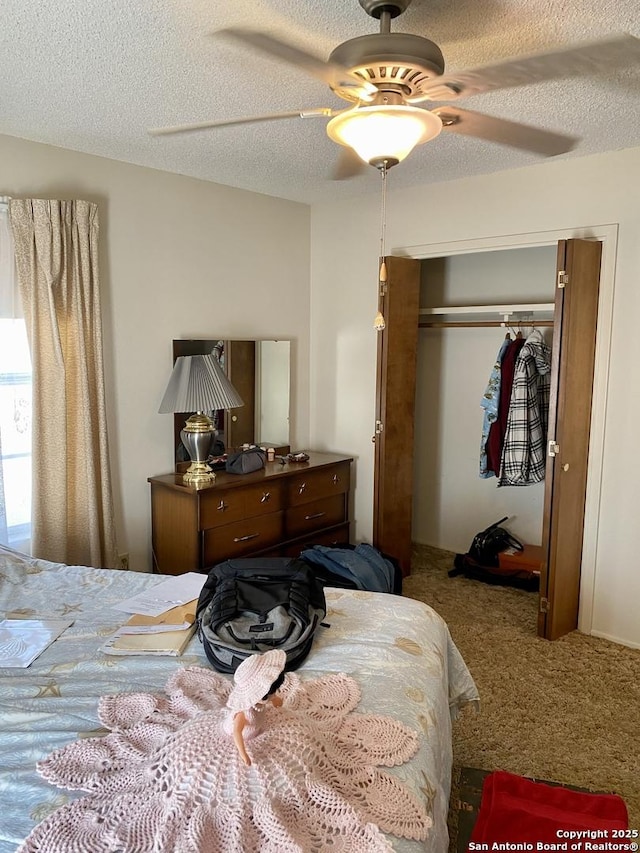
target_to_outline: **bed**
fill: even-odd
[[[164,580],[163,576],[56,564],[31,558],[0,546],[0,618],[65,617],[74,623],[26,669],[0,668],[0,853],[12,853],[34,826],[75,795],[52,786],[40,778],[34,764],[53,750],[99,729],[97,707],[100,696],[122,692],[162,690],[170,674],[187,665],[209,667],[197,634],[180,657],[108,656],[101,650],[106,640],[127,618],[111,606]],[[441,617],[425,604],[406,598],[386,594],[330,588],[326,590],[329,627],[319,630],[310,654],[298,672],[303,679],[340,671],[356,678],[363,692],[359,710],[392,715],[420,733],[420,749],[409,762],[391,770],[424,801],[434,822],[424,843],[389,837],[394,850],[404,853],[446,853],[448,846],[447,819],[452,763],[451,721],[462,707],[479,702],[475,684]]]

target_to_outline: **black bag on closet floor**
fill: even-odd
[[[490,525],[475,536],[467,554],[455,554],[453,568],[447,573],[451,578],[461,574],[470,579],[496,585],[511,586],[531,591],[539,590],[539,575],[526,568],[500,565],[500,554],[508,550],[522,552],[525,546],[508,531],[500,525],[507,520],[507,516]]]
[[[526,569],[483,565],[474,560],[469,554],[455,554],[453,567],[448,573],[449,578],[463,574],[466,578],[483,582],[488,584],[510,586],[529,591],[538,591],[540,579],[538,575]]]
[[[498,567],[499,563],[499,554],[508,549],[523,550],[523,544],[504,528],[500,525],[509,518],[506,516],[486,528],[475,536],[469,549],[468,554],[474,561],[484,566]]]

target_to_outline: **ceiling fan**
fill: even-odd
[[[326,61],[264,32],[230,27],[217,32],[244,45],[285,61],[324,81],[337,96],[351,103],[346,109],[337,110],[326,107],[161,128],[148,131],[153,135],[177,134],[252,123],[294,118],[325,117],[330,119],[326,127],[329,137],[345,147],[333,176],[338,180],[355,175],[368,164],[385,170],[403,160],[416,146],[434,138],[443,130],[515,147],[545,156],[552,156],[570,151],[579,140],[574,137],[490,116],[442,103],[490,91],[564,78],[590,72],[613,69],[640,62],[640,39],[625,34],[602,40],[523,57],[465,71],[445,73],[444,58],[438,45],[422,36],[390,31],[390,20],[405,12],[412,0],[358,0],[366,13],[380,21],[380,32],[353,38],[337,46]],[[426,101],[435,102],[436,106],[426,109],[414,105]]]

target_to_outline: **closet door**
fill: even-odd
[[[590,428],[601,252],[601,243],[597,241],[567,240],[558,243],[557,282],[555,308],[548,437],[550,444],[546,464],[543,528],[543,552],[546,556],[541,575],[538,634],[548,639],[555,639],[577,627]]]
[[[414,430],[420,279],[420,260],[388,256],[386,260],[387,272],[387,284],[384,293],[379,296],[379,308],[386,320],[386,328],[378,334],[376,404],[374,483],[373,544],[380,550],[397,559],[404,575],[410,573],[413,479]]]

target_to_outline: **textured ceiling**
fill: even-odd
[[[287,64],[210,34],[223,26],[247,26],[267,30],[325,59],[335,46],[346,39],[378,31],[378,25],[355,0],[89,0],[0,0],[0,133],[309,203],[377,190],[378,176],[372,167],[353,180],[337,182],[330,177],[339,147],[325,136],[326,118],[308,118],[232,127],[173,137],[150,137],[146,130],[154,127],[319,107],[345,108],[324,83]],[[427,36],[441,46],[448,71],[472,68],[517,56],[626,32],[640,37],[638,0],[414,0],[408,11],[392,22],[392,30]],[[578,136],[582,141],[566,158],[640,145],[640,67],[619,72],[591,74],[580,78],[503,90],[457,101],[461,107]],[[394,187],[423,184],[540,163],[541,157],[471,138],[444,134],[417,149],[392,172]]]

